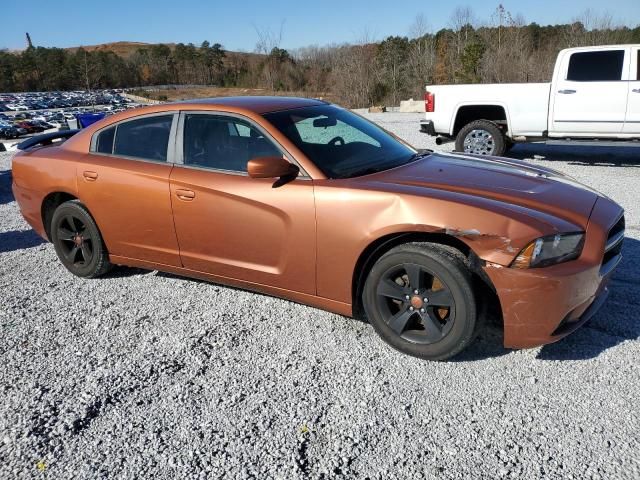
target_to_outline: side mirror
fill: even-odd
[[[299,168],[282,157],[268,156],[270,157],[259,157],[249,160],[247,166],[247,170],[250,177],[255,178],[279,178],[284,177],[297,176],[299,172]]]

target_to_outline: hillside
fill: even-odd
[[[64,49],[70,52],[74,52],[80,48],[89,51],[110,51],[122,57],[127,58],[141,48],[147,48],[153,46],[153,44],[144,42],[139,42],[120,41],[116,42],[93,45],[86,45],[75,47],[71,47]],[[173,49],[176,45],[172,43],[166,45]]]
[[[106,52],[110,51],[121,57],[126,59],[131,57],[138,49],[145,48],[150,48],[158,44],[142,42],[118,41],[108,43],[93,45],[85,45],[65,48],[66,51],[72,53],[81,48],[87,51],[94,52]],[[252,57],[258,55],[254,53],[236,52],[227,51],[226,53],[231,56],[238,55],[246,57]],[[175,49],[177,43],[165,43],[171,50]]]

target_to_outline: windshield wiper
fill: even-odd
[[[382,170],[381,169],[373,167],[368,167],[358,170],[354,170],[356,171],[349,172],[337,178],[349,178],[367,175],[370,174],[377,173]]]
[[[420,149],[414,154],[410,157],[407,163],[411,162],[430,155],[433,154],[434,150],[424,149]]]
[[[434,152],[431,150],[420,150],[414,154],[409,157],[406,162],[394,165],[388,165],[376,167],[369,166],[356,170],[345,173],[337,178],[348,178],[357,177],[380,172],[386,170],[398,167],[412,162],[424,157],[431,155]]]

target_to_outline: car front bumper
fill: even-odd
[[[622,209],[610,199],[598,198],[587,228],[584,249],[579,259],[550,267],[527,269],[516,269],[487,263],[484,270],[493,283],[501,305],[504,327],[504,346],[511,348],[529,348],[555,342],[570,334],[593,317],[605,302],[609,292],[607,286],[614,271],[622,257],[619,251],[621,243],[614,249],[605,254],[612,230],[622,215]]]

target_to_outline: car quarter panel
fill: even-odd
[[[48,194],[58,192],[66,193],[73,196],[77,196],[76,163],[77,154],[69,155],[57,147],[43,147],[24,152],[20,152],[15,155],[12,162],[13,192],[23,215],[27,221],[41,237],[47,239],[46,231],[42,217],[42,204]]]

